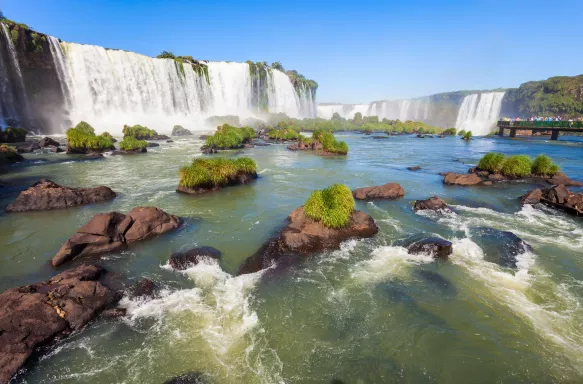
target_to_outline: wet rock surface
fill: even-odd
[[[155,207],[135,207],[127,215],[117,212],[112,212],[97,214],[85,225],[78,230],[59,250],[52,260],[52,265],[56,267],[68,261],[84,256],[97,255],[122,250],[136,242],[148,239],[161,234],[169,232],[178,228],[180,224],[180,218]]]
[[[372,237],[378,232],[378,228],[372,217],[361,211],[353,211],[348,226],[339,229],[329,228],[320,223],[306,216],[303,206],[294,210],[288,218],[290,224],[284,228],[276,238],[268,242],[254,255],[246,259],[240,268],[239,273],[242,274],[255,272],[268,267],[281,258],[299,256],[308,256],[313,253],[327,249],[338,249],[343,241],[353,238],[365,238]]]
[[[492,262],[504,267],[513,268],[517,268],[517,256],[532,250],[532,247],[517,236],[512,232],[500,230],[492,228],[482,227],[472,229],[472,238],[480,247],[484,252],[484,257],[487,261]]]
[[[472,173],[470,174],[462,174],[448,173],[444,179],[444,184],[449,185],[469,186],[478,185],[482,183],[482,179],[477,175]]]
[[[6,208],[6,212],[17,212],[36,211],[58,209],[107,201],[116,197],[116,193],[106,186],[101,186],[93,188],[70,188],[59,185],[47,179],[42,179],[24,191],[20,192],[15,201]]]
[[[391,182],[381,186],[365,187],[356,189],[352,192],[355,199],[361,200],[384,199],[389,199],[391,200],[403,197],[405,192],[402,186],[397,183]]]
[[[99,280],[105,272],[103,268],[93,265],[81,265],[75,268],[65,271],[46,281],[22,287],[10,289],[0,294],[0,382],[5,383],[9,381],[37,348],[51,343],[58,338],[79,330],[107,307],[115,303],[121,297],[118,293],[102,284]]]
[[[436,195],[425,200],[419,200],[415,201],[414,206],[414,211],[425,210],[439,211],[448,212],[452,212],[452,209],[440,198]]]
[[[433,258],[441,260],[447,260],[452,253],[453,250],[452,243],[440,237],[430,236],[426,237],[426,235],[418,234],[397,242],[396,244],[407,249],[409,254],[424,254],[431,255]]]
[[[188,268],[196,265],[202,261],[206,259],[214,259],[218,260],[221,256],[221,252],[215,248],[207,246],[196,248],[189,250],[185,252],[178,252],[172,254],[169,260],[169,264],[173,269],[178,270],[184,270]]]

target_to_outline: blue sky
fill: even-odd
[[[583,73],[582,31],[580,25],[583,14],[583,1],[495,0],[442,1],[436,0],[382,1],[254,1],[222,1],[50,0],[3,0],[0,6],[7,17],[28,24],[37,30],[69,41],[129,50],[152,56],[164,50],[201,59],[237,61],[280,61],[286,69],[294,69],[319,83],[318,101],[356,103],[385,99],[407,98],[448,91],[518,86],[522,82],[560,75],[575,75]]]

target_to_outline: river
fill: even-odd
[[[217,383],[329,383],[335,379],[347,383],[539,383],[583,381],[583,221],[549,209],[521,208],[517,198],[533,186],[526,183],[500,184],[488,187],[452,187],[443,185],[439,171],[466,172],[487,151],[536,156],[541,153],[551,156],[567,175],[579,180],[583,177],[583,141],[569,140],[477,138],[468,143],[456,137],[422,139],[401,135],[378,141],[353,133],[338,133],[337,138],[348,143],[350,151],[347,157],[320,157],[310,153],[288,151],[282,144],[244,150],[257,163],[260,178],[252,184],[227,188],[212,194],[189,196],[175,193],[179,168],[200,155],[201,139],[182,137],[136,156],[109,156],[95,161],[62,154],[26,155],[29,163],[7,167],[0,175],[0,206],[6,206],[22,189],[43,176],[65,186],[110,186],[119,196],[109,203],[38,213],[0,214],[0,290],[46,279],[57,273],[48,263],[61,245],[96,213],[113,210],[125,212],[138,205],[153,205],[186,219],[180,230],[99,259],[99,264],[133,282],[148,276],[162,288],[158,297],[150,301],[122,298],[122,305],[128,308],[128,318],[95,321],[82,331],[58,343],[27,368],[17,383],[159,383],[187,371],[205,372]],[[235,276],[239,265],[285,225],[287,215],[306,200],[312,190],[343,182],[351,188],[382,184],[392,181],[402,184],[406,197],[396,201],[357,202],[357,207],[374,217],[381,231],[372,239],[346,241],[340,250],[315,255],[288,269]],[[531,245],[533,250],[518,256],[517,268],[507,268],[490,261],[497,256],[496,244],[485,246],[475,236],[481,226],[512,232]],[[416,232],[437,235],[452,241],[454,250],[448,262],[435,263],[430,257],[410,255],[394,242]],[[216,247],[223,253],[220,263],[202,263],[183,272],[174,272],[166,265],[170,253],[205,245]],[[437,194],[457,211],[451,215],[414,214],[411,202]],[[408,166],[422,166],[418,172],[407,171]]]

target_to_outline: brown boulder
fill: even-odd
[[[193,249],[184,252],[180,252],[172,254],[169,260],[169,264],[173,269],[178,270],[184,270],[192,266],[196,265],[204,259],[212,258],[213,259],[220,259],[221,253],[220,251],[214,248],[208,246],[205,246]]]
[[[136,207],[126,215],[118,212],[110,212],[95,215],[89,222],[78,230],[60,249],[52,260],[52,265],[56,267],[63,263],[82,256],[96,255],[125,249],[132,243],[150,238],[177,229],[180,223],[180,219],[155,207]]]
[[[419,200],[415,201],[414,207],[414,211],[423,210],[430,210],[437,211],[452,212],[451,208],[440,198],[437,195],[425,200]]]
[[[60,143],[53,139],[48,137],[44,137],[43,139],[39,140],[38,145],[40,147],[46,147],[50,146],[59,147],[60,145]]]
[[[99,314],[106,307],[119,299],[119,295],[114,291],[103,285],[98,281],[104,271],[101,267],[90,265],[81,265],[73,269],[66,271],[47,281],[27,286],[10,289],[0,294],[0,383],[6,383],[11,379],[37,347],[47,344],[59,337],[80,329]]]
[[[320,223],[307,217],[303,206],[294,210],[288,218],[289,224],[280,233],[278,237],[267,243],[254,255],[246,259],[239,269],[239,274],[252,273],[271,266],[272,263],[285,256],[305,256],[326,249],[338,249],[343,241],[353,238],[365,238],[372,237],[378,232],[378,228],[372,217],[362,211],[355,211],[351,214],[350,222],[346,227],[338,229],[329,228]]]
[[[444,239],[437,237],[419,238],[413,237],[413,238],[405,241],[403,245],[407,249],[409,254],[427,254],[432,256],[433,258],[441,260],[447,260],[452,253],[452,243]]]
[[[553,203],[558,204],[565,204],[568,200],[570,196],[570,192],[565,185],[552,186],[553,187],[542,190],[542,198],[543,198]]]
[[[359,200],[380,199],[396,199],[404,196],[404,189],[397,183],[391,182],[381,186],[367,187],[355,189],[353,193],[354,198]]]
[[[504,181],[508,179],[507,178],[501,174],[495,173],[494,174],[490,174],[488,175],[488,179],[491,181],[496,181],[496,182],[500,181]]]
[[[21,192],[17,197],[15,201],[6,208],[6,212],[15,212],[36,211],[56,209],[107,201],[116,197],[116,193],[107,187],[103,186],[92,188],[70,188],[59,185],[47,179],[43,179],[34,184],[26,190]]]
[[[151,279],[145,278],[137,283],[133,288],[131,293],[133,297],[152,297],[156,289],[155,283]]]
[[[539,203],[542,197],[542,191],[539,189],[535,189],[528,192],[524,195],[520,197],[520,199],[521,205],[525,205],[529,204],[531,205]]]
[[[443,180],[446,185],[457,185],[466,186],[477,185],[482,182],[481,178],[477,175],[473,173],[469,174],[460,174],[448,173]]]
[[[574,186],[577,187],[583,186],[583,183],[576,181],[572,180],[572,179],[562,172],[557,172],[552,178],[548,179],[547,180],[548,183],[554,185]]]

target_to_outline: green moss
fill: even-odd
[[[13,163],[16,162],[24,160],[22,156],[19,154],[17,152],[13,147],[5,145],[6,144],[0,144],[0,165]]]
[[[136,125],[132,126],[124,125],[123,132],[124,137],[128,136],[132,136],[140,140],[149,139],[154,136],[158,133],[156,131],[140,125]]]
[[[327,227],[332,228],[341,228],[347,226],[350,221],[350,217],[355,208],[355,202],[351,191],[346,185],[340,184],[334,184],[323,190],[319,191],[314,191],[305,203],[304,208],[306,215],[314,220],[318,221]]]
[[[531,170],[533,174],[541,176],[551,176],[560,171],[559,166],[553,162],[551,158],[545,155],[538,155],[535,159],[532,165],[532,169]]]
[[[24,142],[28,131],[22,128],[14,128],[10,127],[12,128],[7,128],[4,132],[0,127],[0,142],[9,143]]]
[[[532,166],[532,160],[528,156],[524,155],[515,155],[507,158],[504,162],[501,169],[501,173],[506,176],[513,177],[524,177],[530,175]]]
[[[337,141],[334,136],[331,132],[318,130],[313,132],[312,139],[318,141],[322,144],[325,151],[336,154],[346,155],[348,152],[348,147],[345,142]]]
[[[174,59],[175,59],[175,55],[173,53],[166,51],[162,51],[161,54],[157,55],[156,58]]]
[[[103,132],[101,135],[101,136],[112,139],[112,135],[108,132]]]
[[[206,145],[212,148],[219,149],[234,149],[239,148],[244,144],[250,142],[256,135],[254,128],[246,127],[239,128],[226,124],[224,124],[218,127],[214,135],[206,138]]]
[[[300,136],[298,132],[290,127],[288,128],[273,128],[268,130],[268,137],[273,140],[282,140],[289,141],[298,140]]]
[[[493,152],[489,152],[481,158],[479,162],[477,167],[482,170],[485,170],[493,172],[499,172],[501,169],[506,158],[504,154]]]
[[[206,159],[195,159],[191,165],[181,168],[179,185],[187,188],[209,188],[225,186],[231,182],[239,173],[256,174],[256,163],[251,158],[242,157],[235,159],[226,159],[222,158]]]
[[[67,130],[67,140],[70,147],[78,149],[97,150],[103,150],[110,149],[113,144],[111,138],[103,136],[96,136],[93,128],[86,122],[82,121],[75,127]]]
[[[15,27],[11,29],[10,34],[11,32],[11,37],[15,45],[18,42],[19,38],[19,29]]]
[[[145,148],[149,145],[148,144],[145,140],[140,140],[136,138],[133,136],[125,136],[124,138],[119,144],[120,149],[124,151],[132,151],[140,149],[140,150]]]

